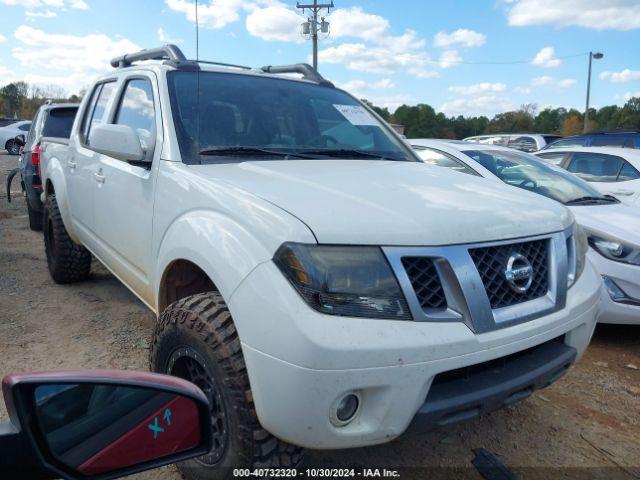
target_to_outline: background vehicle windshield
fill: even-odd
[[[296,153],[321,150],[357,150],[392,160],[417,161],[408,148],[384,129],[380,122],[352,97],[341,90],[286,79],[212,72],[200,72],[199,76],[194,72],[171,72],[168,76],[173,115],[183,160],[187,163],[197,163],[221,160],[200,155],[202,151],[225,148],[257,148]]]
[[[481,151],[465,150],[464,154],[470,157],[499,178],[505,183],[534,192],[564,203],[587,197],[601,198],[602,194],[590,186],[584,181],[556,167],[544,163],[531,155],[515,152],[497,151]]]
[[[50,111],[42,133],[43,137],[69,138],[77,111],[77,107],[71,107],[67,108],[57,108]]]

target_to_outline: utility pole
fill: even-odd
[[[327,9],[327,14],[329,13],[331,8],[335,8],[333,2],[323,4],[319,4],[317,0],[313,0],[313,4],[300,4],[298,1],[295,8],[302,9],[304,15],[306,9],[311,10],[311,15],[306,22],[302,24],[302,34],[305,36],[309,35],[313,44],[313,65],[314,69],[318,70],[318,33],[329,33],[329,24],[323,16],[320,22],[318,22],[318,13],[323,9]]]
[[[597,53],[589,52],[588,73],[587,83],[586,104],[585,112],[584,117],[584,123],[583,132],[587,134],[588,126],[589,109],[590,95],[591,72],[592,70],[592,59],[601,59],[604,55],[598,51]]]

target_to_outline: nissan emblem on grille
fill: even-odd
[[[509,256],[504,273],[507,282],[511,289],[519,293],[526,293],[531,286],[533,281],[533,269],[530,262],[526,257],[519,253],[514,252]]]

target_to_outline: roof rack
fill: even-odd
[[[135,62],[150,60],[163,60],[167,63],[177,68],[195,70],[199,69],[199,64],[215,65],[246,70],[255,70],[250,67],[240,65],[218,62],[199,60],[193,60],[187,59],[181,50],[176,45],[168,44],[158,48],[148,49],[114,58],[110,62],[111,66],[115,68],[124,68],[130,66]],[[280,66],[265,66],[256,71],[275,74],[292,73],[302,74],[304,79],[317,83],[324,86],[334,87],[333,83],[330,82],[320,75],[318,71],[311,66],[305,63]]]
[[[197,66],[197,63],[188,60],[177,46],[170,44],[168,44],[161,47],[150,49],[146,49],[135,53],[129,54],[114,58],[110,62],[112,67],[117,68],[122,68],[130,66],[135,62],[147,60],[165,60],[177,67],[180,66]]]
[[[297,73],[302,74],[304,79],[315,82],[323,86],[334,87],[333,83],[327,80],[319,74],[319,72],[310,65],[305,63],[299,63],[299,64],[276,66],[264,66],[260,69],[266,73],[278,74],[287,73]]]

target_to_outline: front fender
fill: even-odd
[[[223,297],[228,300],[245,277],[260,264],[271,259],[274,251],[256,238],[253,234],[236,221],[219,212],[199,209],[190,211],[175,219],[167,229],[158,247],[157,270],[154,276],[155,307],[159,315],[161,282],[167,267],[176,260],[186,260],[195,264],[207,274]],[[308,241],[314,241],[310,231]]]
[[[66,229],[69,235],[74,242],[81,244],[78,235],[74,229],[69,206],[69,202],[67,192],[67,183],[60,159],[54,156],[47,159],[45,170],[42,172],[43,192],[43,202],[50,193],[55,193],[58,207]]]

